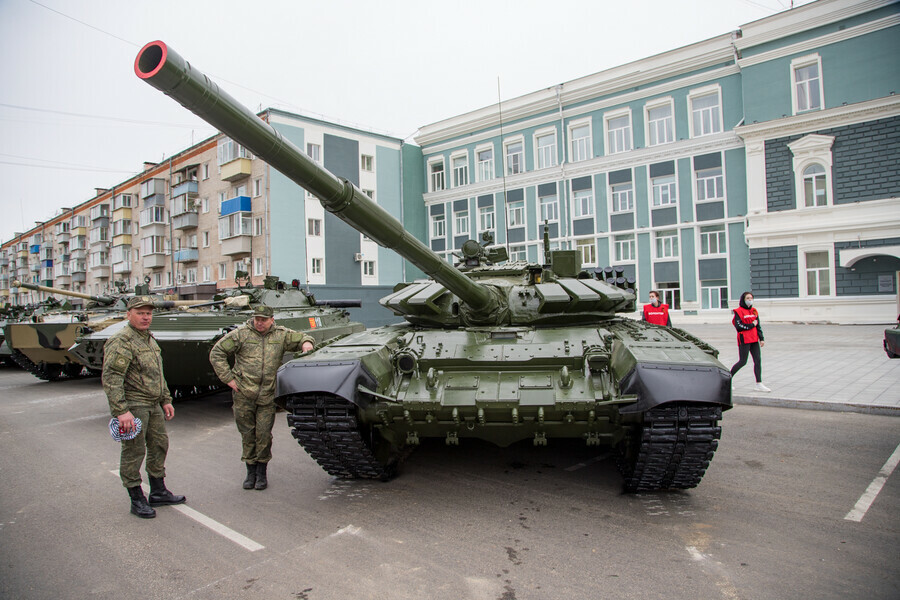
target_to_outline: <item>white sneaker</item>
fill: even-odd
[[[755,386],[755,390],[757,391],[764,392],[771,392],[771,389],[766,386],[761,382],[757,382]]]

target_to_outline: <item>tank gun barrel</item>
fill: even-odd
[[[455,294],[474,311],[479,313],[492,312],[499,302],[489,289],[473,281],[447,263],[437,254],[405,230],[402,224],[347,180],[339,178],[321,167],[267,123],[238,102],[164,43],[159,40],[144,45],[136,57],[134,67],[137,76],[164,93],[248,149],[290,179],[316,196],[325,209],[382,246],[395,251]]]
[[[356,308],[361,307],[362,303],[360,299],[338,299],[334,300],[318,300],[315,302],[315,306],[325,306],[333,308]]]
[[[115,302],[115,298],[104,296],[94,296],[82,293],[64,289],[44,286],[18,281],[12,281],[10,287],[20,287],[31,290],[79,298],[96,302],[105,305],[110,305]]]

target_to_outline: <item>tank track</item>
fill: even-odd
[[[640,440],[635,440],[618,455],[617,462],[625,481],[625,489],[630,492],[666,489],[688,489],[698,486],[717,448],[722,429],[717,425],[722,413],[722,407],[679,403],[655,408],[644,413],[644,423],[640,430]]]
[[[31,373],[38,378],[47,381],[57,381],[63,379],[70,379],[96,375],[93,372],[88,375],[82,375],[84,368],[79,368],[77,374],[73,374],[74,369],[66,369],[71,365],[75,367],[81,366],[74,363],[70,363],[65,365],[59,364],[50,365],[42,364],[36,364],[20,351],[14,349],[11,355],[11,359],[21,368]]]
[[[383,464],[365,441],[356,416],[357,410],[355,405],[338,397],[327,395],[296,396],[287,401],[288,423],[292,428],[292,434],[308,454],[330,475],[342,478],[389,479],[395,473],[396,461]]]

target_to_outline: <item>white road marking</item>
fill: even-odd
[[[180,505],[172,505],[171,508],[179,512],[201,524],[218,534],[252,552],[266,548],[264,546],[222,524],[192,508],[182,504]],[[145,484],[141,484],[144,491],[149,493],[149,487]],[[110,471],[114,475],[119,476],[119,470],[115,469]]]
[[[583,468],[592,464],[599,461],[603,460],[610,455],[607,453],[592,458],[585,461],[566,468],[565,467],[565,471],[574,471]]]
[[[859,522],[861,521],[879,493],[889,477],[900,462],[900,443],[881,469],[878,474],[859,499],[853,509],[847,513],[844,519]]]

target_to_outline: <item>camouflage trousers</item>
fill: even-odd
[[[146,456],[146,472],[149,477],[160,478],[165,477],[165,461],[169,444],[166,429],[164,415],[161,405],[157,404],[153,406],[143,405],[130,405],[129,409],[131,413],[142,421],[142,430],[134,439],[121,442],[120,477],[125,487],[130,488],[141,484],[140,468]]]
[[[267,463],[271,460],[272,432],[275,418],[276,408],[272,398],[249,399],[238,392],[233,392],[233,410],[236,424],[242,438],[242,461],[249,464]]]

